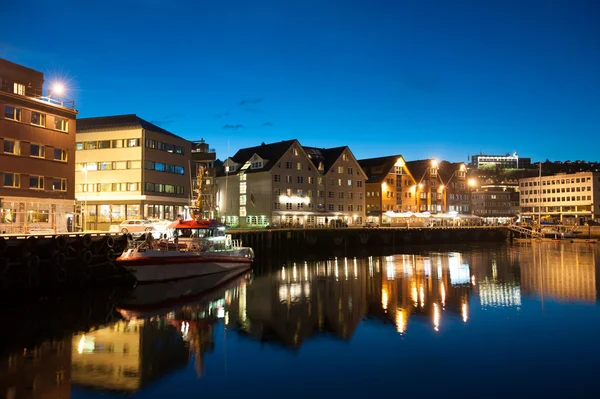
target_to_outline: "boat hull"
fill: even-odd
[[[251,251],[246,252],[240,251],[228,253],[203,253],[197,254],[186,252],[170,252],[150,251],[132,254],[126,253],[117,262],[133,275],[139,283],[148,283],[177,280],[214,274],[235,270],[247,269],[251,266],[253,259]]]
[[[239,283],[241,278],[252,270],[250,268],[232,270],[193,278],[165,282],[159,282],[139,285],[125,298],[119,303],[119,310],[123,314],[129,317],[143,317],[147,314],[162,314],[191,301],[197,301],[212,293],[223,291],[232,286]]]

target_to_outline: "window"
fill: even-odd
[[[4,175],[3,183],[4,187],[11,187],[16,188],[20,187],[20,175],[15,173],[9,173],[5,172]]]
[[[298,156],[298,150],[297,148],[293,148],[293,154],[296,156]]]
[[[292,193],[292,189],[288,188],[287,190],[286,188],[286,195],[289,197],[291,197]]]
[[[45,156],[45,149],[44,145],[32,143],[30,145],[30,156],[33,157],[44,158]]]
[[[334,211],[334,205],[332,204],[328,204],[328,210],[330,211]]]
[[[338,186],[341,187],[342,185],[342,179],[338,179]]]
[[[274,190],[276,196],[280,196],[281,194],[281,190],[282,189],[278,188]]]
[[[334,192],[330,191],[328,193],[328,198],[334,198]]]
[[[353,183],[354,182],[350,179],[347,180],[348,187],[352,187]]]
[[[15,140],[7,139],[5,137],[4,142],[4,153],[14,154],[15,155],[19,155],[20,153],[20,142]]]
[[[263,162],[261,161],[251,162],[251,169],[259,169],[263,167]]]
[[[324,170],[324,166],[323,162],[319,162],[318,169],[318,170],[322,171]]]
[[[24,84],[16,83],[16,81],[13,85],[13,90],[14,94],[23,95],[23,97],[26,93]]]
[[[280,208],[280,204],[279,202],[275,202],[274,204],[274,208],[275,210],[279,210]]]
[[[31,177],[30,175],[30,181],[29,188],[32,189],[43,189],[44,187],[44,177],[40,176],[36,176],[32,175]]]
[[[127,139],[126,141],[127,147],[138,147],[140,144],[140,139]]]
[[[5,118],[17,121],[21,121],[21,110],[22,109],[11,106],[5,105]]]
[[[303,182],[303,176],[297,176],[297,182],[298,184],[302,184]]]
[[[362,188],[362,183],[364,183],[360,180],[357,180],[356,185],[357,188]]]
[[[353,168],[348,168],[348,174],[351,175],[353,174]]]
[[[353,193],[354,192],[349,192],[348,197],[349,199],[353,199],[354,198]]]
[[[339,198],[342,199],[344,198],[344,192],[339,192],[338,195]]]
[[[112,140],[111,146],[113,147],[111,148],[123,148],[124,146],[124,140],[120,139],[116,140]]]
[[[31,114],[31,124],[39,126],[45,127],[46,123],[46,115],[42,113],[34,111],[32,111]]]
[[[360,192],[358,194],[358,199],[361,200],[363,199],[363,194],[364,193]]]
[[[290,203],[286,203],[286,210],[291,210],[292,208],[292,204]]]
[[[54,120],[54,129],[66,132],[68,132],[68,120],[63,118],[57,117],[55,115]]]
[[[344,172],[344,168],[342,166],[338,166],[337,169],[337,173],[339,174],[343,174]]]
[[[297,165],[297,170],[302,170],[303,168],[303,167],[302,163],[298,162]]]
[[[52,183],[52,190],[57,191],[67,191],[67,179],[63,178],[55,178]]]
[[[281,180],[281,176],[279,175],[274,175],[274,182],[280,182]]]
[[[357,211],[363,211],[363,205],[359,204],[358,206],[357,204]]]
[[[347,155],[345,153],[343,154],[342,155],[342,159],[343,161],[347,161],[348,159]]]
[[[344,210],[344,206],[343,204],[339,204],[338,207],[338,211],[343,212]]]
[[[292,183],[292,177],[291,175],[287,175],[286,178],[286,183]]]
[[[353,206],[354,205],[350,204],[348,206],[348,211],[353,211]]]
[[[314,181],[314,177],[308,177],[308,184],[314,184],[315,180]]]
[[[287,161],[286,164],[286,169],[293,169],[293,163],[289,161]]]

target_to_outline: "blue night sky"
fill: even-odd
[[[195,1],[164,0],[46,1],[23,0],[4,3],[0,12],[0,57],[43,71],[48,82],[57,77],[67,79],[81,117],[134,113],[188,139],[205,138],[223,159],[240,148],[297,137],[304,145],[322,147],[348,145],[359,159],[401,153],[408,160],[430,157],[466,162],[468,154],[519,152],[520,156],[555,160],[600,160],[597,151],[600,117],[600,1],[475,0],[469,1],[359,1],[349,0]]]

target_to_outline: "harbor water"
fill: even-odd
[[[425,246],[401,249],[394,255],[349,257],[274,260],[256,263],[254,270],[232,276],[230,280],[199,281],[197,291],[186,284],[182,298],[158,298],[142,303],[134,294],[117,292],[81,293],[81,297],[46,298],[32,304],[3,304],[3,346],[0,352],[0,398],[65,398],[82,399],[126,397],[145,398],[179,397],[350,398],[382,394],[409,397],[595,397],[597,363],[600,358],[600,308],[598,304],[600,250],[595,243],[531,242],[526,243],[440,247]]]

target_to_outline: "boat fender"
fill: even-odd
[[[113,262],[115,259],[115,251],[113,249],[109,249],[106,253],[106,260],[109,262]]]
[[[55,237],[55,242],[57,249],[62,250],[66,249],[67,245],[67,240],[65,236],[60,235]]]
[[[107,237],[105,242],[107,247],[109,248],[113,248],[114,246],[114,241],[113,237],[109,236]]]
[[[34,255],[31,255],[25,259],[25,265],[28,270],[34,270],[39,268],[39,265],[40,261],[38,256]]]
[[[66,261],[66,257],[64,253],[60,252],[59,252],[55,254],[53,258],[54,264],[59,267],[63,267],[65,265]]]
[[[92,236],[89,234],[85,234],[83,237],[83,245],[87,248],[91,246],[92,242]]]
[[[81,255],[81,259],[82,261],[85,265],[89,265],[91,263],[93,256],[91,251],[87,250],[88,251],[84,251]]]

